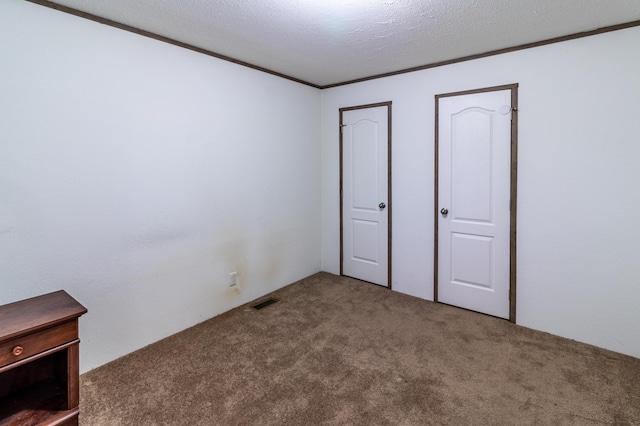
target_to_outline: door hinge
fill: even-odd
[[[343,128],[347,126],[346,124],[341,124],[339,125],[340,131],[341,135],[343,131]]]

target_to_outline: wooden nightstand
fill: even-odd
[[[78,425],[79,403],[79,353],[78,320],[87,310],[64,291],[60,291],[5,305],[0,307],[0,426],[63,425]]]

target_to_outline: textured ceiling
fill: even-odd
[[[640,20],[640,0],[252,0],[56,0],[52,2],[157,34],[320,86],[329,85],[486,52],[633,21]]]

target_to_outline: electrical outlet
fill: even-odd
[[[237,283],[237,274],[236,272],[232,272],[230,273],[229,274],[229,286],[235,286]]]

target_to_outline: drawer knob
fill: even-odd
[[[15,346],[12,351],[12,353],[14,356],[18,356],[22,354],[24,350],[25,349],[21,346]]]

